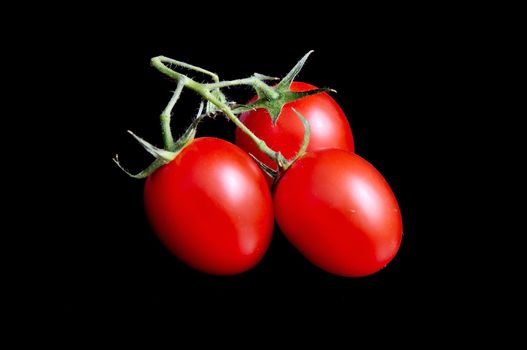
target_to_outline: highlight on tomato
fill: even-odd
[[[146,179],[144,191],[144,203],[149,222],[160,239],[171,252],[185,263],[201,271],[212,274],[227,275],[241,273],[255,266],[265,254],[270,243],[273,227],[273,213],[271,197],[263,174],[256,163],[244,152],[234,145],[223,140],[207,137],[196,139],[180,151],[178,155],[168,164],[158,169]]]
[[[309,261],[328,272],[343,276],[356,277],[370,275],[380,270],[393,259],[399,248],[402,237],[402,219],[397,201],[391,189],[380,173],[369,163],[358,155],[340,150],[331,149],[306,154],[295,162],[282,176],[276,184],[273,195],[276,221],[286,237]]]
[[[332,148],[354,152],[354,142],[352,132],[346,116],[335,100],[326,91],[317,94],[304,97],[298,100],[284,104],[278,117],[274,120],[266,108],[255,109],[241,114],[239,119],[246,126],[258,137],[267,143],[270,148],[281,153],[286,159],[291,158],[297,153],[301,146],[304,134],[304,126],[292,109],[298,111],[308,122],[311,128],[310,140],[306,151],[309,152]],[[235,134],[235,141],[238,146],[254,156],[269,167],[276,170],[277,166],[273,160],[264,154],[245,132],[237,128]],[[288,89],[294,92],[303,92],[318,89],[313,85],[301,82],[292,82]],[[249,103],[256,101],[256,96]]]

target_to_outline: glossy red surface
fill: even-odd
[[[369,163],[355,154],[339,150],[325,150],[307,154],[297,161],[284,174],[277,184],[274,191],[274,206],[277,223],[286,237],[310,261],[326,271],[343,276],[365,276],[379,271],[394,257],[398,250],[402,239],[402,221],[398,204],[391,189],[380,173]]]
[[[187,264],[199,270],[212,274],[229,275],[245,271],[257,264],[266,251],[270,242],[273,226],[272,200],[262,172],[253,160],[243,151],[231,143],[215,138],[199,138],[183,149],[173,161],[159,169],[146,180],[144,191],[144,202],[147,215],[154,230],[169,250]]]
[[[241,114],[239,118],[255,135],[264,140],[271,149],[279,151],[287,158],[291,158],[297,153],[301,146],[304,134],[304,128],[302,123],[290,107],[293,107],[306,118],[310,125],[311,131],[310,143],[306,151],[313,151],[331,148],[341,149],[353,152],[354,148],[353,138],[350,126],[344,113],[335,100],[326,93],[319,93],[284,105],[284,106],[275,126],[268,112],[264,109],[259,109]],[[239,129],[236,129],[236,144],[246,151],[252,154],[271,168],[276,169],[275,163],[258,149],[252,140]],[[312,85],[300,82],[292,82],[291,91],[305,91],[317,88]]]

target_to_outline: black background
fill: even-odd
[[[403,10],[370,13],[366,19],[362,13],[331,8],[301,16],[292,11],[272,19],[245,13],[208,12],[202,16],[146,17],[112,13],[67,19],[67,26],[38,38],[46,43],[45,78],[51,82],[42,105],[53,117],[38,122],[55,136],[46,145],[45,156],[32,163],[35,168],[56,166],[61,175],[42,174],[42,179],[54,184],[38,188],[42,198],[57,198],[53,206],[42,201],[40,226],[52,227],[52,234],[40,240],[48,247],[37,269],[41,287],[51,293],[41,301],[52,315],[64,320],[92,318],[104,321],[146,315],[176,319],[221,320],[226,314],[247,322],[265,315],[286,322],[322,320],[314,315],[323,312],[329,320],[336,315],[349,319],[350,315],[389,317],[396,312],[410,313],[414,320],[448,311],[452,300],[468,305],[472,302],[463,286],[473,278],[468,268],[458,264],[462,243],[470,233],[462,222],[453,229],[449,223],[460,215],[454,205],[446,190],[455,174],[458,181],[465,181],[463,173],[454,174],[447,169],[463,161],[450,157],[454,148],[459,155],[465,151],[457,145],[461,111],[452,106],[459,97],[456,85],[463,84],[463,76],[453,83],[454,70],[464,66],[463,51],[467,45],[462,36],[453,42],[450,27],[428,12],[416,17]],[[348,117],[355,137],[356,152],[374,165],[386,177],[398,199],[403,216],[404,236],[400,252],[387,268],[370,277],[354,279],[329,275],[310,264],[275,230],[271,247],[261,263],[248,273],[230,277],[209,276],[188,268],[167,252],[150,229],[142,208],[142,181],[128,178],[111,161],[116,152],[127,167],[138,171],[151,160],[125,131],[130,130],[152,142],[161,145],[158,117],[176,85],[149,66],[149,58],[161,54],[217,72],[223,80],[244,77],[256,72],[277,76],[283,76],[307,50],[315,50],[297,80],[337,89],[336,99]],[[174,134],[181,134],[196,111],[198,99],[186,90],[173,113]],[[233,125],[221,119],[205,122],[199,134],[212,135],[232,140]],[[231,89],[228,95],[241,101],[252,96],[251,90]],[[243,20],[221,21],[222,15],[245,16]],[[65,27],[72,30],[71,36],[64,36]],[[454,235],[458,244],[450,244]]]

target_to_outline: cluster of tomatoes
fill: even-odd
[[[275,170],[280,170],[275,161],[263,152],[250,136],[237,127],[235,144],[217,138],[205,137],[193,139],[180,149],[171,161],[161,166],[148,176],[144,189],[144,203],[147,215],[153,229],[167,248],[176,256],[191,267],[210,274],[229,275],[241,273],[254,267],[265,254],[271,240],[275,220],[284,236],[311,262],[325,271],[342,276],[365,276],[379,271],[394,257],[398,250],[402,239],[402,220],[397,202],[389,186],[380,173],[368,162],[354,153],[354,142],[351,129],[344,113],[337,103],[325,91],[284,104],[277,119],[270,117],[268,110],[261,108],[247,111],[239,115],[239,120],[270,148],[282,154],[287,159],[294,157],[302,144],[305,126],[295,113],[302,115],[309,124],[310,136],[307,148],[285,171],[279,171],[274,179],[262,170],[262,166]],[[312,85],[294,81],[289,87],[291,91],[304,91],[314,89]]]

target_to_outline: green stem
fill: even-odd
[[[254,76],[248,78],[219,82],[215,83],[205,84],[204,86],[209,89],[215,89],[227,87],[231,86],[248,85],[257,87],[264,91],[266,94],[272,98],[277,98],[278,94],[273,88],[266,84],[261,80]]]
[[[239,128],[246,134],[247,134],[260,150],[272,159],[276,161],[280,164],[285,162],[285,158],[280,153],[273,150],[261,139],[259,138],[237,118],[232,111],[227,105],[223,104],[210,93],[207,92],[202,96],[212,103],[217,107]]]
[[[317,89],[299,93],[289,92],[289,85],[302,67],[310,53],[303,57],[286,77],[274,89],[263,82],[267,80],[275,80],[275,78],[256,73],[249,78],[220,82],[218,75],[202,68],[161,56],[151,58],[151,64],[162,73],[178,82],[176,89],[160,117],[165,149],[158,148],[131,132],[130,133],[147,151],[153,155],[156,159],[150,166],[137,174],[132,174],[122,167],[116,155],[114,160],[121,169],[129,175],[136,178],[143,178],[148,176],[165,164],[173,160],[182,149],[194,139],[197,125],[203,116],[209,116],[213,113],[221,111],[256,144],[259,150],[275,161],[278,166],[278,172],[271,169],[253,156],[263,169],[276,180],[280,171],[285,170],[306,152],[309,143],[310,133],[309,122],[299,113],[293,109],[304,125],[304,138],[300,149],[292,159],[286,160],[282,154],[271,149],[264,141],[259,138],[238,119],[234,114],[257,108],[266,108],[275,122],[284,104],[315,93],[328,90],[326,89]],[[208,101],[206,105],[206,113],[202,114],[204,105],[202,100],[197,116],[183,135],[175,143],[173,138],[170,126],[172,111],[180,96],[185,86],[199,94],[202,98]],[[248,105],[239,105],[233,110],[229,107],[229,103],[220,89],[227,86],[250,85],[259,96],[258,100]],[[199,83],[185,75],[173,70],[172,66],[180,67],[208,75],[212,78],[213,83],[203,84]]]
[[[248,77],[250,78],[236,79],[237,80],[224,81],[213,83],[204,84],[205,87],[209,89],[222,88],[231,86],[242,85],[252,85],[253,81],[253,77]]]
[[[178,88],[180,84],[194,91],[221,110],[230,120],[253,140],[259,149],[262,152],[278,163],[279,167],[284,167],[287,162],[280,152],[277,152],[268,147],[266,143],[258,137],[237,118],[229,107],[218,99],[211,93],[211,89],[215,89],[219,86],[210,86],[207,84],[201,84],[186,76],[171,69],[164,64],[164,62],[169,63],[174,61],[163,56],[159,56],[152,58],[151,63],[158,70],[168,76],[178,81]]]
[[[187,69],[192,70],[211,76],[214,82],[218,83],[219,81],[219,77],[218,75],[214,73],[197,66],[191,65],[187,63],[179,61],[163,56],[159,56],[159,59],[163,62],[182,67]]]
[[[306,153],[309,144],[311,133],[311,131],[309,123],[302,114],[298,112],[295,108],[291,107],[291,108],[300,120],[302,122],[304,129],[304,134],[302,143],[300,149],[293,158],[288,160],[288,167]]]
[[[174,107],[180,96],[182,91],[185,84],[185,79],[180,79],[178,83],[173,95],[160,117],[161,121],[161,125],[163,137],[164,145],[166,149],[171,150],[174,148],[174,141],[171,130],[170,126],[171,118],[171,114]]]
[[[191,80],[193,80],[187,77],[182,74],[175,71],[166,66],[163,62],[165,62],[169,63],[174,60],[163,56],[158,56],[151,59],[151,64],[162,73],[176,80],[179,80],[185,77]]]

